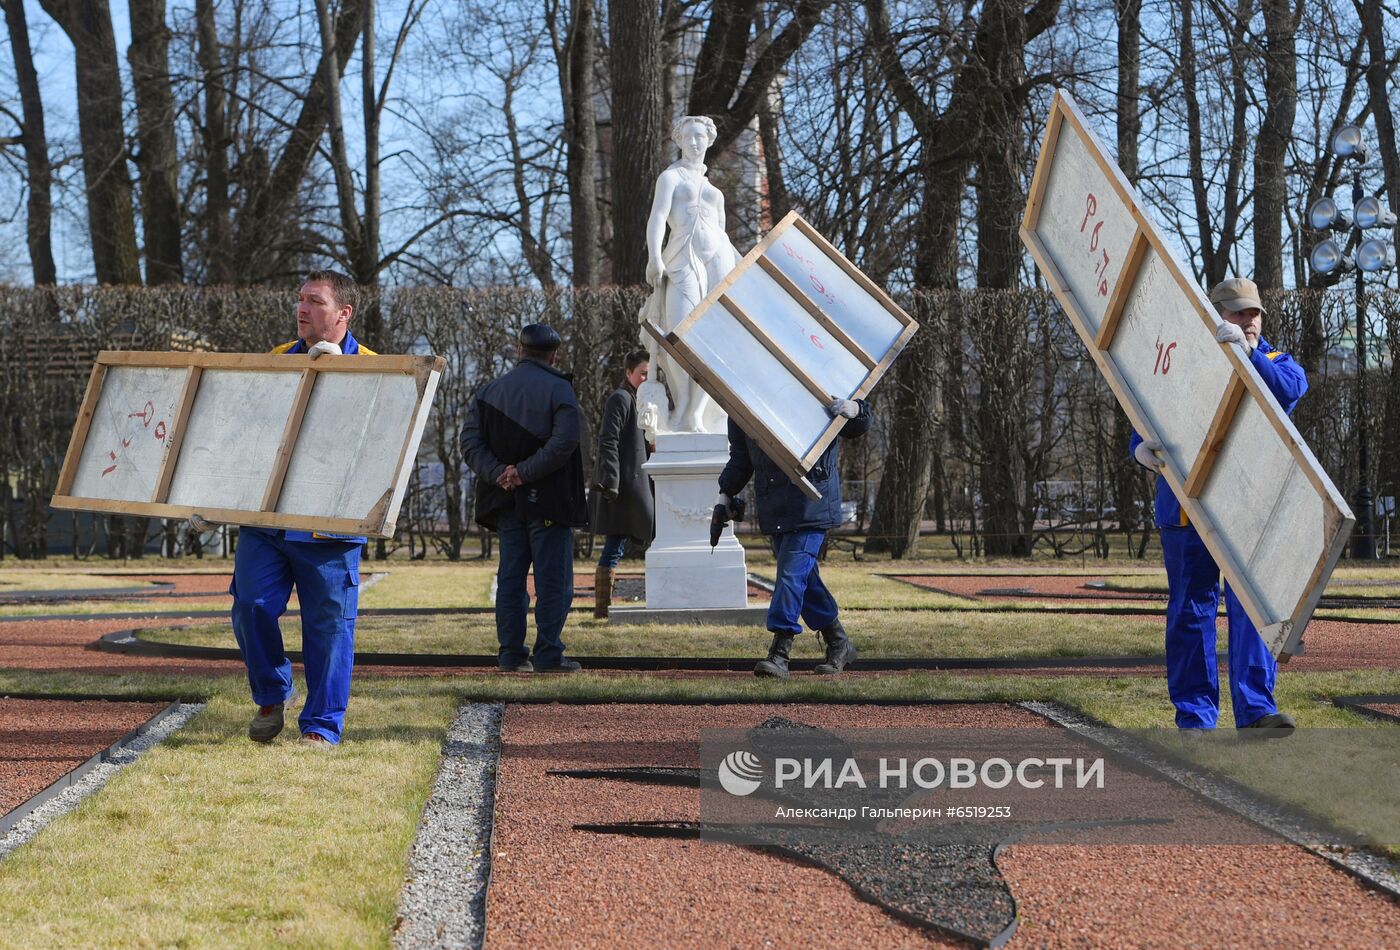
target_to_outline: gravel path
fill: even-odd
[[[698,793],[691,789],[581,780],[545,774],[548,769],[648,765],[698,766],[698,731],[703,728],[748,728],[774,715],[825,727],[1009,726],[1050,727],[1046,719],[1004,704],[954,704],[914,707],[844,707],[820,704],[511,706],[505,709],[487,919],[491,947],[591,947],[718,946],[887,947],[967,946],[930,935],[857,898],[850,887],[827,871],[768,854],[713,842],[598,835],[572,830],[575,823],[698,819]]]
[[[0,836],[0,860],[31,839],[51,821],[75,808],[81,800],[101,788],[122,769],[133,762],[146,751],[162,741],[204,708],[203,703],[180,704],[176,711],[159,722],[151,729],[114,752],[108,760],[99,764],[59,794],[42,805],[18,823],[7,833]]]
[[[393,932],[393,945],[398,948],[439,947],[480,948],[484,934],[486,889],[490,876],[492,819],[495,802],[495,779],[500,754],[501,704],[468,704],[461,707],[445,738],[441,767],[410,852],[408,872],[399,903],[399,916]]]
[[[160,712],[167,704],[144,702],[32,700],[0,697],[0,815],[4,815],[32,797],[92,756],[100,752]]]
[[[824,706],[820,704],[729,706],[637,706],[506,706],[487,917],[492,947],[812,946],[931,946],[949,945],[856,898],[850,888],[827,872],[770,855],[710,842],[581,833],[573,824],[698,819],[696,790],[549,776],[546,769],[646,765],[695,766],[699,728],[750,726],[773,714],[826,727],[1053,726],[1024,709],[1000,704],[954,704],[918,707]],[[1021,925],[1010,946],[1082,947],[1219,945],[1390,946],[1400,928],[1400,905],[1307,851],[1288,845],[1178,847],[1160,845],[1078,846],[1012,843],[998,861],[1021,910]],[[1187,793],[1173,782],[1155,782],[1154,792],[1175,799]]]

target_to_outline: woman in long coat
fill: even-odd
[[[636,397],[637,389],[648,378],[650,357],[646,351],[638,350],[626,356],[624,382],[607,399],[600,424],[596,474],[593,483],[593,532],[605,537],[595,576],[595,617],[606,617],[611,602],[616,568],[630,541],[644,546],[653,538],[654,508],[649,476],[641,469],[649,454],[644,434],[638,423]]]

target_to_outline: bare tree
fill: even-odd
[[[557,66],[563,115],[563,135],[570,206],[570,231],[572,259],[572,282],[574,286],[590,286],[599,282],[599,213],[597,187],[598,133],[595,100],[597,89],[594,75],[597,45],[595,0],[568,0],[566,23],[558,22],[565,5],[559,0],[545,0],[544,11]]]
[[[662,43],[660,10],[654,0],[610,0],[608,5],[609,59],[612,88],[611,116],[612,194],[612,282],[625,286],[644,283],[647,259],[646,230],[654,184],[663,167],[662,150],[667,137],[666,118],[662,112]]]
[[[1282,224],[1288,195],[1286,179],[1289,141],[1293,134],[1297,102],[1297,57],[1295,41],[1302,6],[1293,7],[1289,0],[1261,0],[1266,32],[1264,60],[1266,110],[1259,132],[1254,159],[1255,184],[1253,233],[1254,253],[1253,279],[1263,288],[1280,288],[1284,284]]]
[[[194,5],[197,51],[204,96],[204,111],[200,124],[205,154],[205,177],[203,220],[206,238],[207,278],[211,283],[222,284],[232,280],[229,256],[231,213],[229,150],[232,133],[229,127],[226,105],[226,75],[215,17],[214,0],[196,0]]]
[[[28,27],[22,0],[3,0],[0,4],[4,9],[21,102],[22,117],[16,118],[19,133],[5,141],[6,145],[20,144],[24,151],[27,202],[26,237],[34,283],[40,286],[54,285],[57,281],[51,238],[52,199],[51,195],[52,175],[44,118],[43,104],[29,40]]]
[[[892,30],[885,0],[867,0],[866,6],[877,58],[886,79],[923,142],[918,171],[922,192],[916,231],[913,273],[916,287],[956,289],[959,281],[959,231],[967,175],[974,162],[980,163],[983,179],[979,209],[979,277],[1009,287],[1020,267],[1020,253],[1011,251],[1007,236],[981,233],[991,226],[1006,226],[1013,236],[1020,170],[1011,171],[1017,151],[1009,136],[1019,138],[1027,91],[1023,77],[1026,42],[1048,29],[1058,12],[1059,0],[1042,0],[1028,10],[1015,0],[997,0],[984,5],[963,58],[960,45],[950,44],[949,54],[955,73],[946,99],[921,92],[906,68]],[[914,548],[932,474],[937,377],[961,372],[960,366],[934,366],[935,348],[919,337],[896,365],[891,388],[896,402],[890,425],[901,435],[891,443],[871,524],[872,545],[899,558]],[[1007,188],[1013,197],[991,194],[997,188]]]
[[[147,284],[179,283],[183,278],[182,241],[183,212],[178,187],[179,160],[175,132],[175,111],[168,52],[170,38],[164,0],[129,0],[132,41],[128,51],[135,96],[139,149],[135,156],[140,183]]]
[[[62,28],[74,45],[79,131],[86,188],[88,222],[97,281],[106,284],[141,284],[141,276],[130,181],[126,164],[127,153],[123,125],[122,89],[108,0],[40,0],[41,6]]]

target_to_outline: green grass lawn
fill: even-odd
[[[1162,648],[1162,623],[1158,618],[1073,616],[1026,612],[1011,614],[971,611],[926,612],[869,610],[846,612],[843,623],[864,657],[998,657],[1115,655],[1130,656],[1160,655]],[[581,656],[755,656],[766,648],[770,634],[753,626],[612,625],[575,611],[564,631],[569,654]],[[498,647],[493,616],[487,614],[415,618],[363,617],[356,624],[357,651],[494,655]],[[205,646],[235,646],[231,626],[221,623],[178,628],[147,629],[140,636],[146,641]],[[822,656],[818,637],[808,634],[797,638],[795,656]]]
[[[126,577],[55,571],[23,570],[0,570],[0,596],[17,592],[115,589],[148,586],[153,590],[157,588],[130,577]]]

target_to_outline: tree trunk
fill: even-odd
[[[123,126],[123,100],[116,48],[107,0],[39,0],[42,7],[58,23],[73,44],[75,52],[77,110],[86,193],[89,229],[96,277],[101,284],[141,285],[141,274]]]
[[[1117,57],[1118,64],[1116,113],[1118,165],[1128,181],[1136,185],[1139,175],[1139,141],[1141,133],[1140,94],[1141,30],[1141,0],[1115,0],[1118,32]],[[1137,525],[1137,501],[1142,471],[1126,454],[1132,428],[1126,414],[1115,398],[1113,402],[1113,443],[1108,452],[1112,476],[1114,501],[1120,530],[1131,532]]]
[[[165,0],[129,0],[132,41],[128,51],[135,96],[139,149],[136,159],[139,174],[147,285],[178,283],[183,280],[182,213],[178,181],[179,161],[174,124],[175,112],[168,56],[170,33],[166,23]]]
[[[569,188],[573,286],[593,286],[599,282],[599,220],[596,171],[598,150],[597,122],[595,105],[596,85],[594,76],[596,45],[594,0],[570,0],[570,14],[561,46],[558,66],[564,111],[564,142],[566,150],[566,175]]]
[[[4,0],[3,4],[23,113],[21,135],[25,154],[27,194],[26,238],[35,286],[50,286],[56,284],[56,270],[52,250],[51,230],[52,204],[51,198],[52,168],[48,155],[43,106],[37,73],[33,61],[23,0]]]
[[[765,229],[779,222],[791,209],[791,203],[784,183],[778,125],[781,112],[774,109],[773,99],[777,96],[776,91],[771,91],[770,96],[759,112],[759,136],[764,164],[765,184],[763,199],[763,212],[766,218]]]
[[[1387,52],[1383,9],[1379,0],[1362,0],[1362,25],[1369,53],[1366,80],[1385,180],[1386,205],[1392,210],[1400,211],[1400,156],[1397,152],[1396,132],[1387,86]],[[1384,423],[1380,445],[1381,476],[1377,494],[1394,496],[1400,489],[1400,370],[1392,365],[1387,382]],[[1400,335],[1393,307],[1387,309],[1387,339],[1393,356]],[[1400,246],[1400,224],[1390,237],[1392,243]]]
[[[612,132],[613,282],[625,286],[645,283],[647,259],[646,230],[655,182],[663,167],[662,149],[667,137],[666,121],[661,108],[662,93],[661,26],[658,6],[650,0],[612,0],[608,7],[610,70],[612,85],[611,127]]]
[[[204,224],[207,281],[212,284],[228,284],[232,277],[229,258],[230,190],[228,149],[230,138],[226,110],[225,75],[215,18],[214,0],[195,0],[194,10],[196,22],[198,62],[203,76],[204,104],[203,134],[206,157]]]
[[[1290,6],[1292,0],[1261,0],[1267,36],[1264,57],[1264,91],[1267,105],[1255,150],[1254,255],[1253,280],[1263,289],[1281,289],[1283,285],[1283,215],[1288,197],[1286,180],[1288,144],[1292,137],[1297,101],[1297,58],[1295,44],[1297,17]]]
[[[1369,61],[1366,70],[1366,80],[1373,119],[1385,178],[1387,203],[1391,210],[1400,211],[1400,151],[1397,147],[1396,130],[1387,87],[1389,64],[1387,53],[1384,15],[1380,0],[1362,0],[1362,26],[1368,47]],[[1400,247],[1400,223],[1396,225],[1390,242]]]

